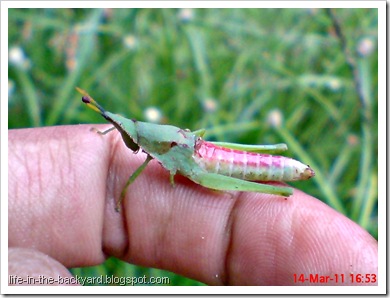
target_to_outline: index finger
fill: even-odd
[[[377,273],[377,242],[366,232],[354,223],[316,199],[296,191],[294,196],[286,200],[280,197],[253,193],[230,193],[214,192],[194,184],[185,178],[177,176],[175,189],[169,183],[169,174],[157,163],[152,161],[130,188],[121,215],[114,211],[115,202],[131,172],[142,163],[144,155],[133,155],[121,142],[119,136],[113,134],[106,139],[89,132],[90,125],[73,127],[48,128],[29,130],[38,140],[28,142],[29,149],[26,154],[26,133],[10,134],[10,173],[17,174],[21,164],[28,165],[32,163],[42,166],[37,169],[25,167],[30,173],[31,178],[25,188],[20,188],[20,181],[15,174],[9,183],[10,219],[10,244],[14,246],[35,247],[61,261],[68,267],[74,267],[97,264],[111,254],[131,263],[169,270],[211,284],[291,285],[298,283],[293,279],[296,274],[343,274],[348,272]],[[66,173],[67,179],[47,171],[51,164],[61,161],[62,168],[59,173]],[[55,158],[46,158],[53,156],[53,143],[60,140],[66,145],[65,150],[56,152]],[[27,209],[37,202],[43,202],[39,208]]]

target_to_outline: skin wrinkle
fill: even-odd
[[[58,150],[63,150],[59,148],[64,148],[63,151],[65,155],[64,159],[66,160],[66,164],[61,161],[61,165],[58,161],[53,166],[54,170],[58,169],[60,173],[61,180],[64,185],[69,185],[68,189],[75,189],[75,185],[77,185],[74,180],[76,180],[73,173],[75,172],[70,170],[73,168],[72,161],[73,161],[72,154],[72,150],[69,140],[69,136],[68,134],[61,140],[55,140],[52,145],[50,149],[54,152]],[[57,196],[62,195],[57,190],[56,194]],[[73,199],[73,196],[71,194],[70,199]],[[65,191],[66,193],[69,191]]]
[[[109,184],[108,181],[109,172],[111,168],[112,161],[111,146],[109,146],[110,150],[109,158],[108,160],[108,164],[106,168],[107,169],[106,174],[106,180],[105,178],[106,184],[106,188],[105,186],[106,191],[105,196],[105,200],[109,199],[108,194],[108,188],[107,188]],[[105,252],[104,241],[104,236],[99,240],[101,240],[100,245],[102,254],[105,260],[110,255]],[[104,221],[101,225],[101,235],[105,235],[104,230],[106,225]],[[103,215],[102,213],[102,218],[108,218],[104,215],[106,208],[107,207],[103,207],[102,209]],[[98,134],[94,128],[90,128],[90,132],[95,132],[98,137],[102,136]],[[75,176],[73,180],[77,188],[78,180]],[[108,140],[112,142],[113,141],[108,138]]]
[[[57,141],[58,140],[54,139],[47,144],[48,146],[48,150],[50,158],[50,170],[52,171],[52,175],[56,175],[57,177],[57,172],[60,181],[60,185],[64,185],[66,182],[64,178],[61,168],[62,169],[58,161],[58,158],[56,158],[57,155],[58,145],[56,149],[54,146]],[[60,189],[56,189],[54,190],[53,191],[53,195],[54,195],[58,196],[59,190]],[[42,179],[39,179],[40,183],[43,181],[43,177]],[[44,181],[47,186],[48,182],[49,181]],[[41,171],[41,170],[42,169],[38,170]],[[40,155],[39,153],[38,156]]]
[[[73,167],[72,163],[73,159],[72,160],[72,155],[71,153],[73,148],[71,148],[68,136],[68,134],[66,138],[64,138],[65,146],[63,146],[67,149],[65,151],[67,155],[66,158],[68,164],[68,168],[67,175],[70,176],[68,175],[72,172],[71,170]],[[75,185],[74,180],[73,178],[72,181],[72,185]]]
[[[58,160],[54,160],[56,161],[52,164],[53,171],[54,171],[58,172],[55,170],[58,169],[59,176],[60,178],[61,184],[64,184],[66,180],[65,179],[64,173],[63,171],[63,167],[57,167],[58,162],[55,162]],[[53,149],[53,145],[51,142],[50,151],[51,152],[52,152],[54,148]],[[58,189],[57,192],[58,194]]]
[[[119,167],[115,167],[115,160],[116,156],[119,156],[119,153],[123,144],[122,138],[120,138],[120,134],[118,133],[114,135],[112,133],[108,141],[110,144],[108,168],[108,170],[106,174],[106,180],[107,182],[108,180],[108,176],[111,175],[116,179],[112,180],[114,181],[114,187],[112,188],[112,192],[111,196],[114,200],[116,205],[118,199],[120,198],[118,197],[117,199],[116,194],[120,195],[122,191],[123,187],[123,185],[121,189],[119,181],[120,183],[121,179],[116,177],[120,176],[118,175],[117,175],[120,168]],[[106,187],[106,199],[109,199],[108,192],[108,188]],[[106,182],[106,186],[108,183]],[[125,208],[120,208],[123,209]]]
[[[16,156],[20,167],[25,169],[17,173],[23,181],[18,180],[15,184],[17,187],[22,184],[22,187],[27,187],[26,192],[27,198],[31,198],[36,197],[41,195],[41,191],[42,189],[40,183],[38,185],[38,190],[35,186],[37,185],[33,182],[37,179],[41,180],[41,171],[40,164],[37,159],[30,158],[30,159],[27,158],[28,154],[23,155],[21,159],[17,153],[19,148],[14,149],[15,154],[12,156]],[[23,200],[28,207],[21,210],[22,215],[28,210],[32,210],[32,211],[36,209],[36,201],[29,199],[23,199],[22,197],[16,196],[15,198],[20,201]],[[23,189],[22,189],[19,195],[24,196]],[[36,156],[40,157],[39,151]],[[31,148],[27,146],[27,151]],[[32,227],[31,231],[34,231],[34,227]],[[23,220],[27,217],[23,216]],[[31,234],[27,236],[31,238]],[[24,231],[20,232],[24,234]],[[14,144],[11,145],[14,146]]]
[[[271,263],[274,270],[272,272],[268,272],[267,275],[268,279],[270,275],[273,274],[272,279],[276,281],[277,281],[278,274],[277,271],[277,249],[278,251],[277,245],[273,242],[275,241],[271,241],[271,243],[272,249],[267,250],[268,254],[273,254],[267,256],[269,259],[269,263]],[[275,223],[279,220],[275,217],[274,216],[272,223],[270,220],[269,225],[269,230],[274,230],[275,226]],[[265,239],[269,240],[268,238]]]
[[[290,238],[288,245],[288,251],[299,254],[294,265],[296,267],[298,263],[301,264],[307,264],[302,266],[310,270],[313,264],[322,264],[322,268],[317,270],[321,271],[328,267],[329,260],[323,257],[320,263],[315,261],[319,258],[318,251],[322,244],[316,241],[317,240],[316,235],[312,235],[312,218],[307,218],[302,214],[301,210],[298,205],[294,204],[293,203],[291,213],[289,219],[289,229],[288,234]],[[296,231],[301,231],[300,237],[295,237],[294,232],[298,232]],[[303,241],[309,244],[305,246],[304,245],[305,249],[302,248],[302,243]],[[305,220],[301,220],[303,217]],[[312,216],[315,218],[315,215]]]
[[[225,255],[223,265],[224,263],[224,268],[223,273],[221,277],[222,284],[225,285],[229,285],[230,281],[231,253],[232,255],[234,241],[233,240],[234,235],[235,217],[237,210],[238,206],[240,203],[240,197],[242,196],[242,192],[239,192],[236,196],[235,201],[230,210],[226,224],[225,229],[224,229],[228,237],[228,239],[226,247],[224,254]],[[225,246],[221,244],[221,248]]]
[[[274,280],[276,286],[280,279],[283,274],[280,270],[284,266],[280,266],[280,262],[284,261],[279,258],[284,255],[284,251],[288,250],[284,242],[282,243],[274,240],[276,238],[271,236],[280,232],[287,235],[290,231],[285,232],[285,226],[283,222],[284,218],[281,212],[283,210],[269,210],[266,212],[271,212],[275,215],[268,221],[264,241],[267,241],[267,248],[265,252],[267,253],[266,257],[267,257],[266,265],[268,268],[272,268],[272,270],[267,272],[263,279],[261,276],[262,283],[266,280]],[[291,230],[291,220],[289,222],[288,228]],[[281,235],[281,239],[285,236]]]
[[[289,237],[285,244],[286,244],[286,248],[288,248],[295,247],[294,243],[295,239],[294,234],[295,229],[293,228],[296,224],[296,219],[300,217],[299,216],[295,216],[296,211],[297,213],[297,208],[291,208],[290,210],[292,209],[291,215],[289,218],[289,227],[288,225],[289,230],[285,232]],[[295,206],[297,205],[292,205]]]
[[[68,167],[66,173],[67,184],[71,185],[70,187],[71,189],[75,189],[77,188],[79,183],[79,179],[76,176],[76,172],[71,170],[71,169],[75,168],[74,162],[74,158],[72,158],[72,153],[74,150],[74,143],[69,141],[68,134],[65,140],[65,149],[67,156],[66,158],[68,162]],[[74,197],[72,193],[72,197],[74,200]]]
[[[110,134],[108,142],[110,142],[109,151],[109,155],[105,182],[106,180],[106,188],[105,200],[109,200],[111,198],[115,199],[115,194],[118,193],[119,197],[122,190],[121,188],[119,192],[115,190],[119,187],[120,179],[114,179],[113,182],[114,187],[110,188],[109,177],[117,177],[118,171],[119,170],[115,170],[115,164],[114,160],[117,155],[116,152],[120,151],[121,146],[123,146],[123,142],[118,131],[117,133]],[[124,242],[125,244],[120,254],[121,256],[130,255],[130,241],[129,233],[130,227],[128,227],[129,222],[127,219],[127,215],[125,214],[126,208],[121,208],[119,215],[121,217],[123,229],[123,237],[129,240]],[[103,239],[102,240],[102,250],[106,255]],[[106,208],[110,208],[112,206],[109,204],[105,204]],[[103,231],[105,228],[107,223],[103,223]],[[113,203],[116,204],[116,201]],[[105,219],[108,217],[104,217]]]
[[[287,244],[287,249],[291,249],[290,250],[295,252],[297,247],[299,247],[299,242],[298,244],[299,239],[296,237],[295,236],[295,232],[298,230],[296,229],[292,228],[297,226],[298,219],[301,216],[297,215],[295,215],[299,213],[299,211],[295,204],[294,203],[295,208],[292,208],[290,224],[289,236],[289,240]]]
[[[28,187],[27,189],[28,193],[27,193],[29,198],[30,197],[32,196],[33,182],[32,173],[29,169],[29,166],[28,161],[26,156],[24,156],[23,161],[23,165],[26,171],[24,172],[27,173],[27,179],[28,179],[27,183]]]
[[[276,222],[278,226],[278,230],[282,229],[284,233],[284,235],[288,235],[289,237],[289,243],[283,242],[282,244],[281,242],[277,243],[275,249],[274,254],[280,256],[284,254],[284,251],[293,251],[290,249],[291,243],[291,238],[292,232],[294,229],[292,227],[292,223],[291,219],[294,217],[288,216],[290,217],[285,217],[282,215],[280,210],[279,209],[278,216],[279,220],[274,222],[274,225]],[[275,258],[275,262],[274,281],[275,279],[278,283],[279,282],[281,277],[283,278],[283,272],[280,272],[280,269],[284,267],[277,263],[280,261],[280,257],[279,258]]]
[[[18,150],[13,150],[15,151],[14,153],[15,163],[18,162],[18,166],[20,167],[24,167],[27,171],[26,156],[26,155],[21,156],[18,154]],[[24,186],[27,185],[27,189],[31,189],[30,184],[31,184],[31,180],[29,176],[27,176],[27,180],[29,181],[25,181],[21,183],[15,183],[15,198],[18,198],[19,196],[19,192],[23,193],[23,190],[20,191],[20,186]],[[11,141],[9,146],[13,146],[16,145],[12,142]],[[26,170],[25,173],[27,172],[28,173]],[[8,178],[11,179],[13,178]]]
[[[38,178],[38,190],[40,197],[42,194],[43,187],[42,184],[42,166],[41,153],[38,153],[37,156],[37,165],[36,174]]]
[[[268,232],[265,236],[264,241],[268,242],[268,247],[266,251],[267,255],[267,266],[271,266],[274,270],[267,272],[267,279],[273,280],[278,282],[283,274],[284,273],[279,271],[283,269],[279,262],[283,262],[283,259],[280,259],[281,254],[287,249],[285,243],[279,243],[273,238],[269,238],[270,234]],[[282,209],[276,215],[276,216],[273,220],[268,222],[269,228],[266,229],[270,231],[274,230],[277,231],[284,230],[284,225],[280,225],[280,219]],[[237,212],[241,200],[243,204],[245,200],[240,197],[244,194],[241,192],[237,198],[238,202],[237,201],[234,207],[235,212]],[[228,266],[233,264],[227,260],[233,258],[228,256],[225,262],[226,266],[226,273],[234,274],[229,270]],[[231,241],[235,240],[233,233],[234,233],[235,221],[233,214],[232,216],[234,222],[232,222],[232,232]],[[291,230],[292,226],[291,220],[289,218],[288,223],[288,229]],[[227,284],[231,284],[229,279],[226,279]],[[231,255],[232,248],[229,249]],[[287,231],[288,233],[291,234],[291,231]]]
[[[160,247],[166,247],[166,243],[169,243],[170,235],[169,233],[168,235],[168,229],[165,227],[171,226],[172,220],[174,218],[173,213],[174,208],[168,208],[169,212],[169,214],[164,214],[166,215],[161,218],[164,218],[164,222],[159,225],[159,227],[164,227],[161,229],[159,228],[159,232],[157,236],[157,243],[159,243],[159,246],[155,246],[154,252],[155,258],[157,262],[158,265],[164,264],[163,258],[161,258],[162,253]]]
[[[55,165],[56,163],[55,152],[54,154],[52,150],[49,150],[50,163],[51,165]]]
[[[60,140],[54,137],[53,140],[48,141],[47,145],[50,159],[50,169],[53,176],[59,174],[58,177],[60,177],[60,185],[68,185],[69,178],[68,174],[70,170],[69,165],[70,160],[66,165],[62,165],[63,159],[60,161],[56,158],[58,150],[64,151],[68,154],[67,159],[71,159],[69,152],[69,146],[67,136]],[[35,173],[40,177],[44,171],[43,167],[47,166],[47,156],[42,156],[39,151],[37,155],[37,165]],[[38,193],[34,195],[39,197],[43,197],[45,192],[47,192],[47,187],[51,185],[49,181],[43,177],[38,179]],[[46,241],[44,242],[51,243],[56,242],[55,238],[61,238],[62,230],[52,230],[53,234],[49,234],[45,235]],[[60,188],[54,190],[51,194],[57,198],[62,194]],[[60,217],[62,217],[63,208],[56,211],[61,213]],[[54,252],[50,247],[50,254],[55,254],[55,250]],[[57,229],[59,227],[54,226],[52,227]],[[50,204],[49,202],[45,201],[44,203]],[[64,172],[67,170],[66,175]]]
[[[287,244],[286,242],[287,246],[287,247],[291,247],[294,243],[295,239],[294,234],[295,229],[291,228],[294,226],[293,219],[294,221],[294,216],[292,216],[292,221],[289,222],[292,224],[290,224],[289,237]]]

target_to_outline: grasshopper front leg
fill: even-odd
[[[102,131],[101,131],[94,127],[93,126],[90,130],[95,132],[101,135],[104,135],[116,129],[114,126],[106,130]]]
[[[285,196],[289,196],[293,194],[292,188],[286,187],[280,187],[264,184],[243,180],[231,177],[213,173],[201,173],[197,176],[191,176],[191,180],[205,187],[212,189],[226,191],[247,191],[263,193]]]
[[[120,212],[120,206],[122,202],[125,197],[127,190],[129,186],[140,174],[145,168],[149,162],[153,159],[149,154],[146,159],[143,163],[129,178],[126,184],[121,193],[121,196],[118,202],[117,202],[115,210],[118,212]]]

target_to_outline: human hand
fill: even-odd
[[[9,274],[25,275],[37,273],[54,277],[71,275],[65,268],[98,265],[109,256],[114,256],[130,263],[169,270],[211,285],[294,285],[311,284],[294,281],[294,276],[317,274],[321,276],[345,275],[345,283],[331,281],[322,285],[357,285],[348,278],[350,273],[359,274],[377,274],[377,241],[358,225],[320,201],[298,190],[289,198],[249,192],[215,192],[195,184],[180,175],[175,176],[175,188],[169,182],[169,173],[153,160],[130,187],[120,213],[114,212],[115,204],[129,176],[145,160],[145,155],[141,153],[134,155],[123,143],[118,133],[114,132],[103,137],[89,131],[90,125],[80,125],[17,130],[9,130],[9,199]],[[22,250],[15,247],[23,247],[31,250]],[[51,256],[42,258],[42,253]]]

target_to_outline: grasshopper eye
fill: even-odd
[[[82,99],[83,102],[87,104],[90,103],[91,103],[90,98],[86,96],[83,96]]]

